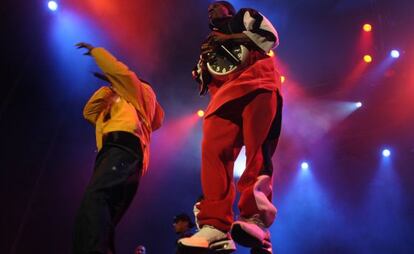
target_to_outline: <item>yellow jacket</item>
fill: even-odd
[[[144,157],[143,160],[143,170],[146,171],[148,167],[149,157],[149,149],[151,133],[161,127],[164,117],[164,111],[157,101],[155,94],[150,86],[139,79],[127,66],[120,62],[106,50],[102,48],[94,48],[90,51],[97,64],[111,83],[110,87],[104,86],[97,90],[85,105],[83,113],[85,119],[95,126],[96,136],[96,142],[99,151],[102,147],[102,139],[105,134],[112,131],[126,131],[131,133],[140,138]]]

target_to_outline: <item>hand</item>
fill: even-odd
[[[208,41],[206,42],[204,42],[201,46],[201,54],[203,57],[214,51],[214,46]]]
[[[212,31],[209,36],[213,41],[220,43],[225,42],[225,41],[233,39],[232,35],[223,33],[216,31]]]
[[[83,42],[79,42],[81,43],[78,43],[75,45],[78,49],[85,48],[88,50],[85,54],[84,52],[84,55],[89,55],[91,54],[91,50],[94,48],[91,44]]]

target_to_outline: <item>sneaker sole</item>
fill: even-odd
[[[192,247],[179,244],[177,254],[230,254],[236,251],[233,249],[229,250],[223,249],[214,249],[208,248]]]
[[[253,237],[244,231],[241,227],[241,226],[236,224],[235,226],[234,224],[231,230],[231,235],[234,241],[243,246],[251,248],[258,248],[262,246],[262,242],[258,239],[254,237]]]
[[[211,252],[211,250],[207,248],[193,247],[187,246],[180,244],[178,244],[178,254],[210,254]]]
[[[214,243],[211,244],[209,248],[215,252],[213,253],[228,254],[232,253],[236,251],[235,247],[231,247],[226,243],[228,240],[224,241],[221,241]]]
[[[272,254],[272,252],[270,252],[267,250],[260,248],[255,248],[251,249],[251,250],[250,254]]]
[[[211,253],[218,254],[230,254],[236,251],[234,250],[213,250],[213,252]]]

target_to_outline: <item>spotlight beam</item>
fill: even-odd
[[[49,1],[48,4],[48,8],[52,11],[56,11],[58,9],[58,5],[56,1]]]

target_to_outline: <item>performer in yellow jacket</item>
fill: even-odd
[[[127,66],[120,62],[106,50],[102,48],[96,48],[89,44],[81,42],[75,45],[79,48],[84,48],[89,51],[85,54],[92,56],[103,73],[102,78],[108,81],[110,85],[101,87],[94,93],[85,106],[83,114],[86,120],[95,127],[98,152],[95,163],[93,175],[87,187],[76,218],[73,243],[73,253],[79,254],[104,253],[115,253],[114,235],[116,226],[129,206],[136,192],[141,175],[148,169],[150,137],[152,132],[160,128],[164,117],[163,110],[157,101],[154,92],[148,83],[138,78]]]

